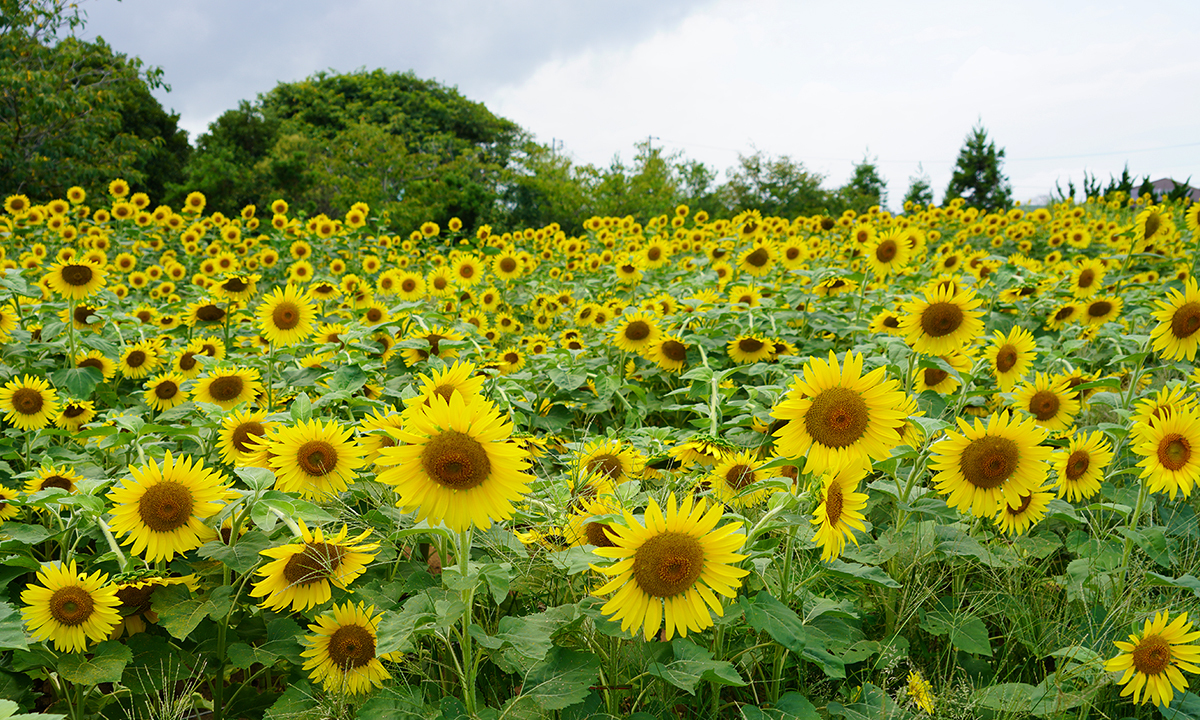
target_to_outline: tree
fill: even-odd
[[[879,174],[875,160],[865,155],[863,161],[854,165],[854,171],[849,182],[835,193],[841,210],[850,209],[860,214],[866,212],[871,206],[886,206],[887,196],[886,183]]]
[[[903,204],[906,210],[910,208],[916,209],[932,204],[934,199],[931,181],[927,173],[923,170],[923,166],[919,163],[916,175],[910,176],[908,189],[905,194]]]
[[[966,138],[964,145],[959,152],[953,174],[945,195],[946,201],[961,197],[966,200],[966,206],[991,211],[1009,208],[1012,202],[1012,188],[1000,167],[1006,152],[1002,149],[997,150],[994,143],[988,140],[986,130],[978,124]]]
[[[766,215],[791,217],[823,211],[830,202],[829,194],[821,188],[822,175],[808,171],[801,163],[787,156],[771,157],[760,150],[748,156],[739,155],[738,167],[728,172],[728,179],[721,189],[723,204],[730,210],[756,208]]]
[[[73,36],[85,23],[77,6],[64,0],[0,0],[0,174],[7,192],[22,192],[39,198],[61,197],[71,185],[80,185],[93,194],[102,193],[109,180],[121,175],[136,188],[159,193],[172,176],[177,176],[188,152],[186,135],[177,126],[178,116],[165,113],[149,91],[162,86],[160,69],[145,69],[140,60],[116,53],[101,39],[88,43]]]

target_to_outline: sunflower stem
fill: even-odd
[[[459,533],[459,568],[466,586],[461,592],[462,601],[464,606],[461,637],[464,704],[469,715],[473,717],[476,713],[476,700],[475,685],[477,666],[472,657],[472,639],[469,631],[473,615],[473,605],[474,587],[466,583],[469,571],[469,559],[471,544],[471,528],[467,527]]]
[[[714,630],[714,634],[712,650],[714,660],[719,662],[724,658],[723,649],[723,625],[717,624]],[[710,717],[715,719],[720,717],[720,696],[722,684],[717,683],[710,683],[712,694],[711,708]]]
[[[1115,589],[1114,600],[1123,597],[1128,579],[1128,568],[1133,544],[1132,533],[1126,535],[1123,547],[1122,559]],[[1149,494],[1149,485],[1144,481],[1140,488],[1138,499],[1127,526],[1130,531],[1135,531],[1142,511]]]
[[[274,413],[274,398],[272,374],[275,357],[275,343],[271,342],[269,346],[268,358],[267,358],[265,378],[265,385],[267,397],[267,414]]]
[[[106,522],[100,517],[98,524],[110,548],[116,556],[122,573],[126,572],[128,565],[128,559],[120,548]]]
[[[270,511],[282,520],[289,528],[292,532],[294,537],[300,537],[303,535],[299,527],[293,519],[273,507],[269,507]]]
[[[74,319],[72,316],[66,323],[68,331],[69,345],[69,352],[66,361],[66,368],[69,369],[74,366],[77,349],[76,348],[76,343],[74,327]]]

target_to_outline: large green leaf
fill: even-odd
[[[811,702],[804,696],[798,692],[793,691],[783,694],[774,706],[766,709],[747,705],[740,707],[745,720],[820,720],[821,717]]]
[[[590,687],[598,680],[600,665],[599,659],[593,653],[578,651],[555,646],[546,654],[545,659],[533,667],[525,678],[524,691],[530,695],[543,710],[560,710],[582,702],[590,694]]]
[[[827,704],[826,710],[830,716],[839,716],[851,720],[908,720],[915,716],[896,703],[889,695],[880,688],[870,683],[865,683],[862,687],[861,694],[855,702],[846,704],[831,702]]]
[[[881,568],[844,562],[839,560],[835,560],[826,567],[826,571],[831,575],[838,577],[857,580],[880,586],[897,589],[901,588],[901,584],[890,577]]]
[[[261,559],[260,552],[271,547],[272,543],[265,534],[256,530],[251,530],[241,537],[235,545],[229,545],[219,540],[209,542],[201,546],[197,551],[201,557],[217,560],[229,566],[231,570],[240,574],[245,574],[255,567]]]
[[[970,653],[991,656],[992,652],[987,629],[982,620],[976,616],[968,613],[956,613],[942,608],[926,612],[919,626],[934,635],[948,635],[951,643],[955,648]]]
[[[785,648],[820,666],[829,677],[840,678],[845,677],[844,661],[830,653],[822,641],[824,634],[819,632],[810,632],[801,619],[795,612],[765,591],[756,594],[752,600],[743,597],[739,602],[748,624],[756,630],[765,632]]]
[[[185,639],[214,608],[213,604],[207,601],[190,597],[187,590],[179,586],[171,586],[155,590],[152,601],[152,610],[159,615],[159,623],[173,636],[179,639]]]
[[[0,602],[0,650],[6,650],[11,649],[24,650],[28,649],[28,642],[23,627],[20,612],[9,604]]]
[[[430,591],[425,591],[406,600],[399,611],[385,611],[377,629],[377,653],[381,655],[393,652],[408,652],[414,648],[414,640],[421,635],[433,631],[436,614]]]
[[[16,703],[9,700],[0,699],[0,720],[64,720],[67,716],[60,714],[38,713],[34,714],[18,713],[19,707]]]
[[[732,664],[726,661],[713,660],[710,652],[684,638],[675,638],[671,645],[675,659],[668,663],[653,662],[647,668],[647,672],[663,679],[694,696],[698,684],[702,681],[706,681],[721,685],[734,686],[746,685]]]
[[[99,644],[92,650],[90,659],[86,653],[67,653],[60,656],[57,668],[58,672],[69,681],[89,687],[103,683],[115,683],[120,681],[126,666],[132,659],[133,655],[131,649],[119,642],[110,640]]]
[[[1153,572],[1146,572],[1146,578],[1147,584],[1167,586],[1190,590],[1198,597],[1200,597],[1200,580],[1189,574],[1185,574],[1177,578],[1173,578]]]

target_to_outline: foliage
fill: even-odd
[[[887,192],[886,183],[879,174],[875,159],[865,156],[861,162],[854,164],[854,170],[850,180],[833,194],[838,210],[852,210],[859,214],[865,213],[872,206],[887,207]]]
[[[820,187],[824,177],[806,169],[803,164],[786,155],[774,157],[762,151],[757,151],[747,156],[739,155],[738,166],[731,171],[726,182],[720,190],[726,208],[757,208],[766,215],[790,217],[822,211],[829,205],[828,194]]]
[[[910,208],[918,210],[933,203],[934,198],[930,178],[921,165],[918,165],[917,173],[909,178],[909,185],[902,202],[906,210]]]
[[[986,130],[978,124],[966,138],[958,154],[952,176],[945,195],[945,201],[961,198],[966,199],[968,207],[992,211],[1009,208],[1012,203],[1012,190],[1007,178],[1003,173],[1001,167],[1005,154],[1004,148],[997,150],[994,142],[988,140]]]

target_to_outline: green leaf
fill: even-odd
[[[1147,584],[1151,585],[1168,586],[1192,591],[1198,597],[1200,597],[1200,580],[1188,573],[1177,578],[1173,578],[1153,572],[1146,572]]]
[[[65,369],[51,374],[50,378],[55,387],[64,388],[71,397],[82,399],[90,397],[95,387],[103,381],[103,374],[98,368],[88,366]]]
[[[311,408],[312,408],[311,401],[307,394],[302,392],[292,400],[290,408],[290,413],[293,420],[297,422],[306,422],[310,420],[312,415]]]
[[[436,615],[429,591],[425,591],[405,601],[399,612],[385,611],[377,629],[377,654],[381,655],[393,652],[408,652],[414,648],[413,640],[421,635],[432,631]]]
[[[122,643],[110,640],[96,645],[89,659],[85,653],[67,653],[60,656],[57,667],[58,672],[69,681],[86,686],[92,686],[104,683],[116,683],[121,680],[125,667],[133,659],[132,651]]]
[[[41,713],[27,714],[29,713],[17,713],[19,707],[14,701],[0,699],[0,720],[63,720],[67,717],[61,714]]]
[[[249,487],[254,490],[265,490],[273,485],[276,479],[274,472],[266,468],[252,467],[239,467],[234,470],[235,474]]]
[[[209,602],[191,598],[187,590],[176,585],[155,590],[152,601],[152,609],[159,617],[159,622],[173,637],[184,640],[215,607]]]
[[[826,567],[826,571],[833,576],[845,579],[854,579],[881,586],[897,589],[902,588],[901,584],[890,577],[881,568],[844,562],[839,560],[835,560]]]
[[[568,391],[574,391],[585,385],[588,377],[588,373],[586,369],[571,371],[560,368],[553,368],[548,371],[547,375],[551,381],[560,389]]]
[[[593,653],[573,650],[555,646],[546,656],[544,660],[533,667],[525,678],[524,689],[543,710],[560,710],[582,702],[590,694],[590,688],[599,677],[600,661]]]
[[[1035,686],[1022,683],[1004,683],[983,688],[973,694],[972,701],[987,708],[1016,713],[1027,713],[1033,706],[1035,693],[1040,694]]]
[[[992,655],[987,628],[981,619],[969,613],[959,614],[943,609],[927,611],[920,623],[920,627],[934,635],[949,635],[950,642],[957,649],[973,654]]]
[[[849,720],[907,720],[915,716],[897,704],[888,694],[878,687],[869,683],[864,683],[861,694],[857,701],[846,705],[835,702],[828,703],[826,709],[829,715],[845,717]]]
[[[1168,710],[1160,710],[1163,717],[1172,720],[1200,720],[1200,697],[1190,691],[1177,694],[1168,706]]]
[[[33,545],[42,542],[52,535],[46,528],[39,525],[32,525],[10,522],[5,522],[0,525],[0,536],[15,540],[24,545]]]
[[[19,650],[25,650],[29,647],[23,627],[20,612],[9,604],[0,601],[0,650],[14,649]]]
[[[756,630],[765,632],[787,649],[820,666],[829,677],[840,678],[845,677],[844,662],[829,652],[821,641],[822,635],[809,632],[801,619],[795,612],[765,591],[757,593],[752,601],[742,598],[739,602],[748,624]]]
[[[305,682],[299,685],[292,684],[265,713],[264,720],[317,720],[326,717],[315,698],[312,688]]]
[[[820,720],[820,716],[811,702],[799,692],[792,691],[782,695],[773,707],[766,709],[746,705],[741,708],[745,720]]]
[[[228,566],[236,573],[245,574],[257,565],[261,558],[261,551],[269,548],[272,544],[266,535],[256,530],[252,530],[243,535],[234,546],[228,545],[219,540],[209,542],[201,546],[197,552],[201,557],[218,560]]]
[[[729,686],[742,686],[746,684],[730,662],[713,660],[710,652],[684,638],[677,638],[672,641],[672,648],[675,658],[672,662],[665,664],[658,662],[651,663],[647,668],[648,672],[693,695],[698,684],[703,681]]]

